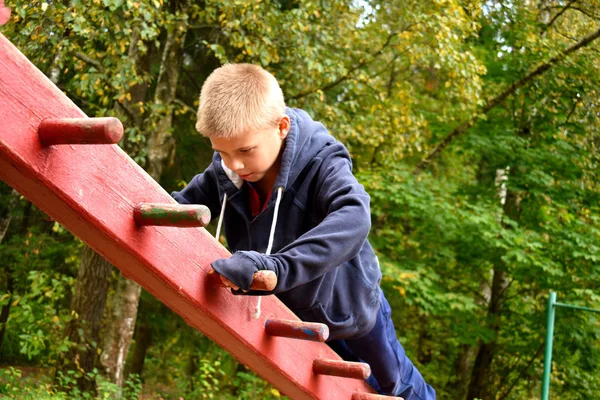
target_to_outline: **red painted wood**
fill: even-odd
[[[205,227],[210,223],[211,217],[210,209],[203,205],[190,205],[168,204],[140,203],[134,209],[133,218],[138,226],[164,226],[187,227]]]
[[[116,145],[72,145],[44,147],[39,143],[37,129],[42,120],[49,118],[85,118],[84,114],[0,33],[0,178],[80,238],[114,265],[177,313],[190,325],[201,331],[243,363],[269,381],[283,393],[294,399],[350,399],[353,392],[373,392],[365,382],[312,374],[313,359],[340,359],[326,344],[266,336],[264,325],[267,319],[298,319],[274,296],[263,297],[261,317],[252,319],[257,298],[253,296],[235,296],[225,289],[212,287],[207,278],[211,262],[218,258],[228,257],[229,253],[204,228],[138,227],[133,220],[133,208],[140,203],[175,203],[173,199],[141,168]]]
[[[370,376],[371,372],[370,366],[368,364],[360,362],[351,362],[335,360],[316,359],[313,364],[313,371],[315,374],[332,375],[336,376],[366,380]]]
[[[40,142],[45,146],[65,144],[115,144],[119,142],[123,135],[123,127],[121,122],[117,118],[111,117],[103,117],[101,118],[56,118],[46,119],[41,122],[38,129]]]
[[[327,326],[321,323],[313,323],[296,320],[276,319],[268,319],[265,324],[265,330],[268,335],[273,336],[278,336],[302,340],[322,342],[326,341],[329,336],[329,330]]]

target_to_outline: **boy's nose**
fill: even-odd
[[[236,172],[241,170],[244,169],[244,165],[242,161],[240,160],[238,160],[232,159],[231,164],[232,162],[231,169]]]

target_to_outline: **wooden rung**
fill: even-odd
[[[262,270],[256,272],[253,276],[253,280],[250,288],[251,290],[266,291],[270,291],[274,290],[277,284],[277,277],[274,271],[266,270]]]
[[[359,362],[351,362],[339,360],[332,360],[316,359],[313,363],[313,370],[314,374],[329,375],[366,380],[370,376],[371,372],[370,366],[368,364]]]
[[[250,290],[263,291],[270,291],[274,290],[277,284],[277,277],[274,271],[267,270],[261,270],[256,272],[253,276],[253,280],[250,287]],[[213,280],[215,285],[225,286],[221,280],[219,275],[216,271],[212,270],[209,273],[209,279]]]
[[[204,227],[209,224],[211,217],[210,209],[203,205],[190,205],[168,204],[146,203],[139,203],[134,210],[134,217],[135,223],[139,226],[164,226],[187,227]]]
[[[266,320],[265,326],[265,330],[268,335],[285,337],[313,341],[324,342],[329,336],[329,329],[325,324],[317,323],[313,323],[294,320],[274,319]]]
[[[384,400],[388,399],[403,400],[403,398],[399,397],[391,396],[377,395],[379,394],[363,393],[356,392],[352,394],[351,400]]]
[[[40,141],[43,146],[66,144],[115,144],[119,142],[123,135],[123,125],[117,118],[111,117],[103,117],[99,118],[53,118],[43,120],[38,128],[38,134]]]

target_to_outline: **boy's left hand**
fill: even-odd
[[[219,274],[220,279],[223,285],[230,288],[234,290],[239,290],[239,287],[232,282],[228,279],[222,275]]]
[[[254,278],[254,274],[260,270],[266,269],[263,265],[265,256],[256,252],[241,251],[234,253],[230,258],[217,260],[210,264],[215,271],[221,275],[221,279],[224,284],[229,287],[246,291],[250,290]]]

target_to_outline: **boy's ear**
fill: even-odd
[[[291,127],[291,123],[290,119],[288,115],[286,115],[280,120],[279,125],[279,136],[281,139],[285,139]]]

